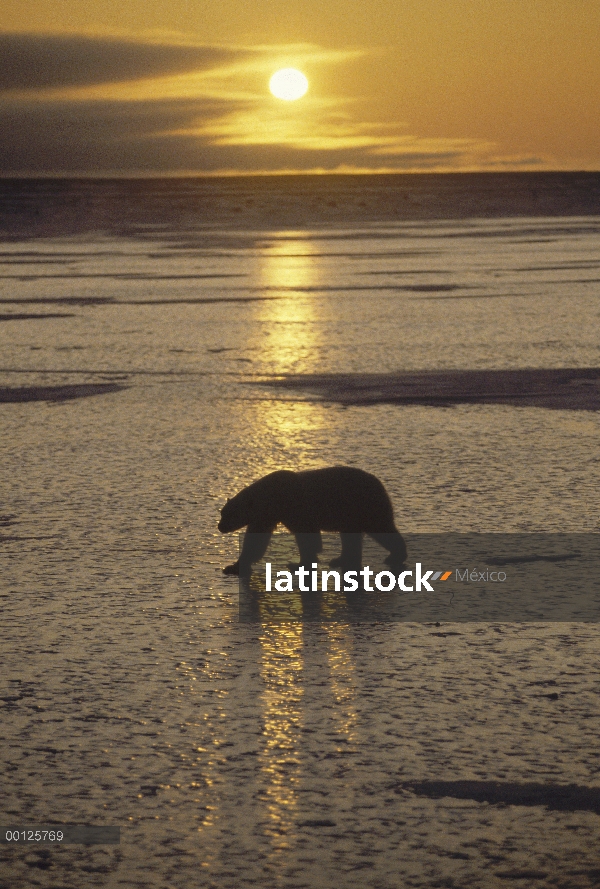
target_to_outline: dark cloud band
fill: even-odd
[[[189,171],[210,172],[225,170],[245,171],[335,169],[341,165],[363,166],[374,169],[394,166],[401,169],[419,166],[427,168],[459,159],[459,152],[410,152],[382,157],[372,154],[368,148],[351,147],[335,148],[305,148],[287,145],[224,144],[201,132],[202,126],[248,109],[246,103],[235,100],[205,98],[193,99],[164,99],[136,101],[41,101],[0,100],[0,176],[41,175],[134,174],[165,174]]]
[[[105,83],[112,83],[177,74],[208,68],[248,56],[246,51],[217,47],[143,43],[124,40],[73,35],[0,34],[0,91],[35,90],[49,88],[87,86]]]

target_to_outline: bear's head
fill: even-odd
[[[282,503],[289,502],[297,496],[296,485],[296,473],[286,470],[278,470],[250,484],[225,504],[221,511],[221,519],[217,528],[224,534],[252,525],[254,531],[264,532],[269,529],[273,530],[282,519]]]
[[[228,499],[221,511],[221,519],[218,525],[218,530],[222,533],[229,533],[240,529],[248,525],[251,519],[252,505],[252,498],[247,489],[245,489],[231,499]]]

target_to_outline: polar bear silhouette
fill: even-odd
[[[392,504],[383,484],[373,475],[358,468],[336,466],[321,469],[296,472],[285,470],[276,471],[256,481],[228,500],[222,510],[218,528],[223,534],[248,527],[239,560],[223,569],[225,574],[248,576],[251,572],[252,564],[260,559],[266,551],[273,531],[280,522],[295,536],[300,555],[300,564],[309,567],[322,549],[321,532],[340,532],[342,546],[341,555],[330,562],[331,566],[360,567],[362,552],[362,534],[367,534],[390,552],[385,562],[396,567],[402,565],[407,555],[405,542],[395,526]]]

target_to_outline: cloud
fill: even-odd
[[[15,91],[35,91],[51,88],[81,87],[159,77],[201,70],[236,61],[248,57],[249,51],[210,46],[196,46],[161,43],[145,43],[113,38],[94,37],[81,35],[44,35],[5,33],[0,35],[0,92]]]
[[[376,154],[376,145],[294,145],[283,142],[268,144],[218,144],[210,132],[211,124],[248,110],[245,101],[204,97],[131,101],[106,100],[64,101],[36,101],[0,100],[0,175],[57,175],[119,174],[123,175],[234,171],[249,172],[353,168],[366,169],[431,169],[459,164],[465,155],[458,144],[436,139],[435,145],[406,137],[394,152],[389,149],[385,156]]]
[[[138,170],[168,171],[179,166],[172,149],[178,140],[169,134],[189,127],[199,120],[208,121],[218,118],[231,109],[231,101],[204,98],[133,101],[98,100],[84,101],[36,101],[0,100],[0,175],[23,174],[47,174],[96,173],[121,171],[132,173]]]
[[[495,145],[472,139],[419,138],[408,134],[404,123],[365,122],[350,99],[314,93],[296,107],[279,105],[267,94],[263,76],[283,59],[312,61],[315,67],[356,61],[356,53],[325,51],[313,45],[288,47],[287,57],[281,46],[234,49],[166,43],[147,43],[78,35],[0,35],[0,176],[71,175],[163,175],[187,173],[364,170],[422,170],[480,168],[489,163],[502,164]]]

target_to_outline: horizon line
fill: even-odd
[[[264,178],[322,178],[327,177],[344,178],[367,177],[406,177],[429,176],[445,177],[458,176],[499,176],[600,175],[600,169],[570,168],[545,168],[543,169],[508,169],[500,170],[478,169],[458,170],[452,169],[436,170],[352,170],[241,171],[195,172],[175,173],[171,172],[157,173],[28,173],[0,174],[0,182],[37,180],[136,181],[166,180]]]

